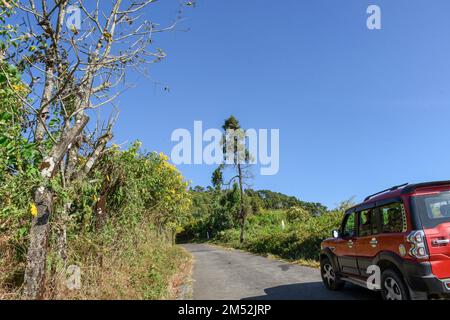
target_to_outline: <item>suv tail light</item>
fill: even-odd
[[[416,258],[420,259],[424,259],[428,258],[428,254],[425,242],[425,236],[424,231],[420,230],[418,231],[414,231],[409,234],[407,238],[408,242],[411,244],[411,248],[409,252],[410,255]]]

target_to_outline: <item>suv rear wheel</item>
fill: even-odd
[[[410,300],[408,288],[400,275],[395,271],[391,269],[387,269],[382,273],[381,280],[381,292],[383,300]]]
[[[330,258],[324,257],[326,258],[321,259],[321,274],[323,282],[327,289],[336,291],[337,290],[341,290],[344,286],[345,283],[343,281],[339,279],[339,277],[336,273],[329,259]]]

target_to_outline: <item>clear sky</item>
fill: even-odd
[[[268,189],[296,196],[305,201],[319,201],[330,207],[352,196],[360,200],[366,195],[399,183],[450,179],[450,18],[450,2],[446,0],[403,0],[285,0],[281,1],[249,0],[197,0],[197,7],[187,10],[178,32],[157,35],[155,44],[168,52],[167,60],[151,67],[151,79],[140,78],[135,87],[120,98],[121,114],[115,132],[115,143],[140,139],[147,150],[163,151],[169,155],[174,143],[169,140],[173,130],[179,128],[192,130],[194,120],[202,120],[205,127],[219,128],[227,116],[234,114],[246,128],[280,128],[280,172],[274,176],[255,176],[253,183],[255,189]],[[208,185],[214,167],[203,165],[183,166],[178,167],[194,185]],[[164,0],[146,13],[154,20],[167,23],[176,15],[178,1]],[[366,9],[371,4],[380,5],[382,12],[382,30],[369,31],[366,26]],[[170,87],[170,92],[164,91],[161,83]]]

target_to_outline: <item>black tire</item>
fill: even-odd
[[[408,287],[402,277],[399,273],[392,269],[388,269],[382,272],[381,279],[381,293],[383,300],[410,300],[410,296]]]
[[[337,291],[343,289],[345,282],[341,280],[340,279],[338,275],[336,273],[331,262],[330,262],[329,258],[325,257],[321,259],[320,266],[322,280],[325,286],[328,290]]]

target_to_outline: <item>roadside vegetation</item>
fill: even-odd
[[[320,244],[323,239],[330,237],[331,231],[339,226],[342,218],[342,213],[338,211],[328,212],[321,216],[317,217],[312,216],[301,208],[293,208],[287,211],[276,210],[263,212],[259,215],[254,215],[249,217],[246,229],[247,236],[246,240],[242,245],[238,240],[238,234],[236,229],[231,229],[219,232],[214,241],[215,243],[249,251],[254,253],[277,257],[304,265],[317,267],[319,265],[318,254],[320,251]],[[293,221],[289,219],[290,211],[302,211],[306,213],[301,220]]]
[[[120,147],[112,142],[117,114],[114,110],[108,120],[100,119],[100,113],[92,112],[113,103],[129,69],[160,61],[165,56],[161,49],[152,49],[154,32],[159,31],[147,20],[141,19],[142,11],[155,1],[113,1],[101,12],[89,2],[79,1],[82,10],[89,13],[84,30],[91,28],[88,37],[74,26],[66,28],[64,16],[70,1],[43,1],[29,7],[22,1],[0,1],[0,299],[156,299],[173,298],[173,284],[190,262],[190,256],[180,248],[173,246],[175,235],[189,218],[191,199],[185,179],[163,153],[142,151],[140,141]],[[134,43],[133,48],[125,48],[128,41]],[[18,20],[25,21],[19,25],[13,25]]]
[[[286,195],[265,190],[261,191],[246,189],[246,208],[248,215],[245,226],[245,241],[241,243],[240,238],[241,230],[238,218],[239,208],[239,192],[237,188],[229,190],[216,190],[212,188],[205,189],[197,186],[191,190],[193,202],[192,213],[192,219],[179,236],[179,241],[187,241],[208,242],[224,246],[245,250],[264,255],[271,255],[304,265],[317,266],[318,262],[321,241],[331,236],[332,230],[339,227],[345,210],[352,205],[352,201],[345,201],[335,209],[331,210],[319,203],[308,203]]]
[[[44,285],[43,298],[116,299],[161,299],[170,297],[170,281],[191,258],[179,248],[172,245],[175,234],[187,217],[191,201],[187,189],[187,184],[176,168],[171,165],[164,154],[138,152],[140,143],[136,143],[122,152],[116,145],[106,149],[101,160],[85,179],[74,184],[69,188],[63,188],[59,176],[51,181],[55,197],[60,200],[55,204]],[[0,270],[0,295],[4,298],[20,298],[26,263],[27,245],[29,241],[30,220],[36,214],[31,195],[33,187],[31,177],[35,169],[32,165],[28,170],[3,174],[0,190],[1,251]],[[81,287],[76,290],[68,290],[66,284],[69,266],[79,267],[81,271]],[[64,203],[71,203],[70,212],[64,212]]]

